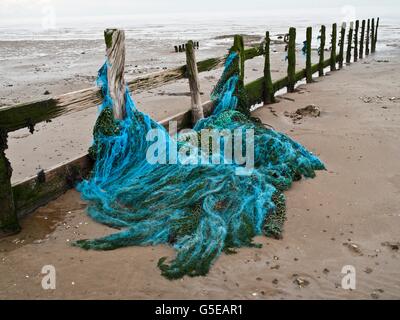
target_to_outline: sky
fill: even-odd
[[[141,16],[149,19],[153,17],[155,21],[159,17],[179,16],[183,17],[202,16],[234,15],[267,12],[289,12],[304,14],[321,11],[330,12],[326,9],[333,6],[336,11],[340,10],[345,11],[349,8],[354,8],[360,13],[365,11],[390,15],[398,14],[400,10],[400,0],[394,0],[304,0],[228,0],[202,0],[198,1],[186,0],[0,0],[0,26],[12,25],[22,23],[33,26],[41,21],[46,17],[56,16],[58,21],[78,20],[84,17],[93,17],[98,18],[116,16]]]

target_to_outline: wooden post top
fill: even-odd
[[[113,102],[113,112],[115,119],[123,120],[126,114],[125,105],[125,100],[126,84],[124,78],[125,56],[125,33],[123,30],[115,29],[106,29],[104,32],[106,47],[106,53],[109,65],[107,72],[107,76],[110,95]]]

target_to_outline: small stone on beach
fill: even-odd
[[[301,288],[307,287],[310,283],[310,282],[305,279],[301,277],[299,277],[295,279],[294,282],[297,285]]]

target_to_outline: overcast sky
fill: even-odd
[[[22,21],[29,22],[41,19],[43,15],[48,14],[49,10],[53,10],[58,18],[64,19],[74,17],[99,17],[121,15],[160,15],[181,14],[187,12],[198,13],[221,14],[225,12],[235,12],[239,13],[250,12],[267,12],[273,10],[283,10],[299,8],[300,10],[309,9],[315,10],[334,6],[336,10],[346,6],[354,6],[358,11],[362,11],[368,7],[375,7],[384,14],[396,13],[400,11],[400,0],[335,0],[331,1],[319,0],[283,0],[279,1],[273,0],[202,0],[198,1],[186,0],[0,0],[0,22],[3,26],[9,23],[16,23]]]

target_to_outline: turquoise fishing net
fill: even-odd
[[[215,107],[211,116],[198,122],[193,129],[199,140],[203,129],[236,130],[254,129],[254,158],[255,168],[247,175],[237,175],[238,164],[200,164],[196,159],[208,157],[207,151],[197,148],[193,156],[189,155],[184,162],[178,159],[176,164],[150,163],[146,155],[153,142],[147,141],[146,134],[153,129],[160,133],[159,138],[170,147],[178,139],[177,148],[166,148],[165,155],[158,153],[154,156],[168,158],[188,146],[189,142],[174,136],[169,136],[165,129],[147,115],[137,109],[127,89],[126,92],[126,117],[122,120],[115,120],[112,113],[113,102],[110,96],[107,81],[107,62],[99,71],[98,82],[104,98],[100,113],[93,131],[94,140],[90,153],[95,160],[94,168],[88,180],[83,181],[76,186],[85,201],[89,201],[88,214],[96,221],[121,231],[98,239],[76,241],[73,245],[90,250],[111,250],[122,247],[170,244],[176,251],[176,256],[170,260],[164,257],[160,259],[158,265],[163,275],[172,280],[188,275],[193,276],[206,275],[212,264],[222,252],[233,253],[236,247],[255,246],[252,240],[254,236],[263,234],[277,238],[281,237],[285,214],[285,200],[282,192],[290,187],[293,181],[306,177],[315,177],[314,171],[324,169],[322,162],[302,146],[285,135],[262,125],[258,120],[250,118],[245,89],[238,72],[238,55],[233,52],[227,58],[224,71],[212,94]],[[224,154],[222,149],[219,157],[224,160]],[[243,153],[247,147],[243,138]]]

